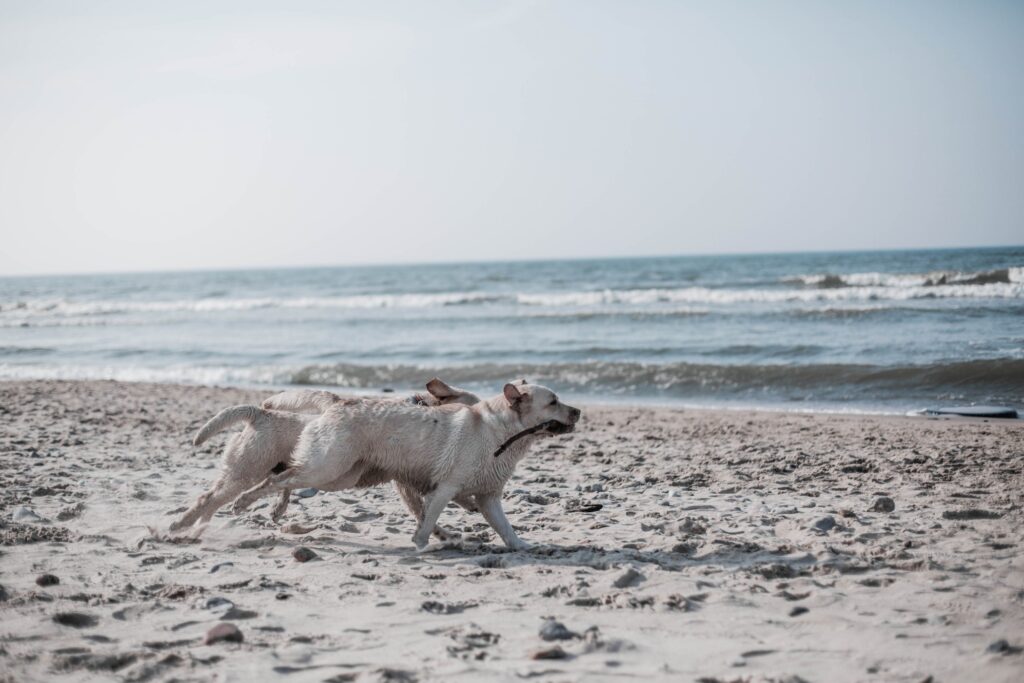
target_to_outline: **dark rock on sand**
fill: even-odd
[[[299,562],[305,562],[316,559],[319,557],[315,552],[310,549],[303,546],[300,546],[293,550],[292,555],[295,560]]]
[[[231,642],[238,643],[243,642],[244,636],[237,626],[227,623],[221,622],[209,629],[204,638],[204,644],[209,645],[221,642]]]
[[[76,628],[87,628],[96,626],[98,622],[98,618],[90,614],[75,612],[59,612],[53,616],[53,621],[61,625]]]
[[[539,630],[539,636],[546,641],[552,641],[571,640],[580,636],[576,633],[571,631],[562,623],[549,618]]]
[[[560,646],[553,646],[553,647],[541,649],[533,652],[530,656],[531,659],[536,660],[561,660],[569,658],[570,655],[563,650]]]
[[[998,519],[1002,517],[1003,513],[982,509],[971,508],[960,510],[947,510],[943,512],[943,518],[950,520],[973,520]]]
[[[61,582],[57,576],[50,574],[42,574],[36,577],[35,582],[38,586],[45,587],[57,585]]]
[[[990,644],[986,649],[990,653],[1006,655],[1017,654],[1021,653],[1024,649],[1019,646],[1013,646],[1005,639],[999,639]]]
[[[636,586],[647,578],[644,575],[632,568],[629,568],[612,582],[615,588],[626,588]]]
[[[789,614],[790,617],[796,617],[804,614],[810,611],[808,608],[801,606],[793,607]]]
[[[229,599],[219,596],[214,596],[197,601],[197,605],[203,609],[212,610],[226,610],[234,607],[234,603]]]
[[[837,524],[834,518],[830,515],[819,519],[813,524],[813,528],[819,531],[826,533],[835,528]]]
[[[871,508],[871,511],[876,512],[889,513],[895,511],[895,503],[892,498],[885,496],[879,496],[874,502]]]

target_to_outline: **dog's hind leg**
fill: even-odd
[[[449,483],[440,483],[426,498],[424,515],[413,537],[413,541],[417,548],[421,549],[426,546],[431,533],[435,528],[440,515],[444,508],[458,492],[458,487]]]
[[[210,489],[201,495],[193,505],[177,520],[170,525],[170,530],[175,531],[192,526],[198,521],[205,523],[209,521],[218,509],[233,499],[245,490],[247,484],[231,477],[227,474],[222,474]]]
[[[285,489],[280,492],[280,494],[278,502],[273,509],[271,513],[271,517],[274,522],[277,522],[286,512],[290,502],[291,489]]]
[[[280,485],[280,479],[292,477],[291,472],[287,472],[280,475],[270,475],[259,484],[246,491],[235,500],[232,506],[232,512],[237,515],[246,510],[257,500],[275,491],[287,491],[290,487],[286,485]]]
[[[301,468],[293,468],[279,474],[269,476],[260,484],[239,496],[231,510],[237,515],[247,509],[258,499],[279,490],[284,494],[290,494],[291,489],[309,487],[333,491],[346,489],[354,487],[362,473],[362,467],[354,467],[344,474],[327,481],[317,476],[308,474]],[[280,499],[274,511],[283,506]]]

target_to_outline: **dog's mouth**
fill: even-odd
[[[563,423],[557,420],[549,420],[515,434],[501,445],[494,454],[495,457],[500,456],[508,447],[521,438],[532,434],[543,433],[555,435],[569,433],[574,430],[575,425]]]
[[[554,435],[568,434],[574,431],[576,425],[561,422],[557,420],[550,420],[542,425],[542,432]]]

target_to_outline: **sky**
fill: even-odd
[[[0,274],[125,271],[679,254],[1002,245],[1024,243],[1024,2],[659,2],[651,1],[471,2],[0,2]]]

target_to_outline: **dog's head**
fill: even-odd
[[[563,434],[572,432],[581,415],[581,410],[563,403],[553,391],[541,385],[532,385],[523,380],[517,382],[505,384],[503,394],[511,410],[517,413],[523,424],[527,429],[547,424],[542,431],[553,434]]]
[[[473,405],[481,401],[478,396],[468,391],[447,384],[438,378],[433,378],[426,385],[429,396],[416,395],[422,403],[432,406],[454,404]]]

